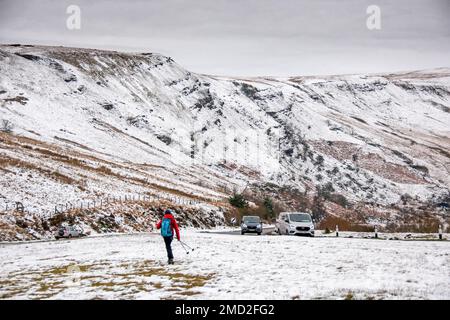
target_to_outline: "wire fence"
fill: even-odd
[[[4,210],[1,211],[4,212],[15,211],[22,212],[26,212],[26,210],[22,203],[20,202],[16,202],[6,201],[4,204]]]
[[[129,202],[146,202],[148,203],[162,201],[167,201],[175,205],[180,205],[185,206],[189,205],[210,204],[217,204],[221,201],[218,199],[213,199],[202,201],[184,197],[182,197],[167,193],[150,195],[133,193],[135,194],[115,195],[107,195],[107,196],[94,199],[79,199],[62,203],[57,203],[50,209],[42,210],[40,213],[25,207],[22,202],[10,201],[5,201],[3,209],[0,206],[0,211],[6,213],[10,212],[31,213],[38,215],[42,217],[50,218],[55,215],[75,210],[86,210],[106,207],[112,204],[117,204]]]
[[[185,205],[212,204],[217,204],[222,200],[218,199],[211,199],[208,201],[200,201],[185,197],[182,197],[167,193],[157,194],[152,195],[142,194],[108,195],[101,198],[85,200],[80,199],[78,200],[61,204],[56,204],[53,209],[48,209],[44,211],[38,212],[25,207],[22,202],[16,202],[9,201],[4,203],[4,211],[0,206],[0,212],[4,213],[13,212],[17,212],[25,214],[30,214],[36,217],[49,219],[56,215],[65,213],[74,210],[88,211],[91,209],[105,208],[112,204],[124,204],[132,202],[144,202],[151,203],[161,201],[161,200],[169,202],[175,205]],[[443,240],[443,226],[439,223],[438,235],[439,239]],[[379,229],[375,226],[374,232],[374,238],[378,238]],[[335,232],[335,236],[339,238],[339,226],[336,224]]]

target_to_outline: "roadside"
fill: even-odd
[[[439,235],[435,233],[378,233],[376,238],[374,232],[365,232],[339,231],[339,238],[350,239],[365,239],[407,241],[448,241],[450,238],[450,233],[443,233],[442,240],[439,239]],[[62,239],[57,240],[55,239],[31,240],[21,241],[0,241],[0,245],[14,245],[35,243],[39,243],[73,241],[77,241],[88,238],[110,238],[139,235],[159,235],[159,231],[152,231],[150,232],[135,232],[121,233],[117,232],[94,234],[82,238]],[[199,230],[194,228],[183,228],[182,231],[194,232],[210,234],[231,235],[240,235],[240,228],[221,227],[221,228]],[[324,230],[316,230],[315,234],[315,238],[337,238],[335,232],[330,232],[328,233]],[[279,236],[275,231],[275,226],[271,225],[264,225],[262,234],[268,236]],[[256,234],[248,233],[243,236],[259,236]]]
[[[377,232],[376,236],[373,232],[339,231],[338,238],[355,239],[372,239],[385,240],[426,241],[435,240],[439,241],[439,234],[435,233],[387,233]],[[240,228],[225,228],[227,229],[211,230],[203,230],[198,232],[230,235],[240,235]],[[324,230],[315,230],[315,238],[337,238],[335,231],[331,232],[328,232]],[[278,235],[275,231],[275,225],[263,225],[263,235],[278,236]],[[442,233],[442,241],[450,239],[450,233]],[[258,235],[249,233],[244,236],[256,236]]]
[[[225,234],[236,235],[240,235],[242,229],[238,228],[226,228],[228,229],[220,230],[208,230],[202,231],[200,232],[208,233]],[[273,235],[276,228],[272,225],[263,225],[263,230],[262,234],[265,235]],[[255,233],[248,233],[245,235],[258,235]]]

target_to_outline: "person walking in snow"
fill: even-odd
[[[156,225],[157,229],[161,229],[161,235],[164,240],[167,252],[168,258],[168,264],[173,264],[174,263],[173,259],[173,255],[171,245],[175,230],[176,237],[179,242],[180,240],[180,235],[178,225],[173,215],[172,214],[171,210],[167,209],[162,219]]]

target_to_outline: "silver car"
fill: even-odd
[[[56,239],[64,238],[81,237],[86,235],[81,227],[75,226],[60,226],[55,236]]]
[[[289,235],[302,235],[314,237],[314,224],[310,214],[302,212],[281,212],[275,226],[275,231],[280,235],[284,234]]]

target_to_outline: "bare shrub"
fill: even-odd
[[[368,225],[364,224],[357,224],[343,217],[339,217],[328,215],[318,224],[318,229],[329,230],[335,230],[336,225],[339,225],[339,230],[344,231],[368,232],[373,232],[373,226]]]

